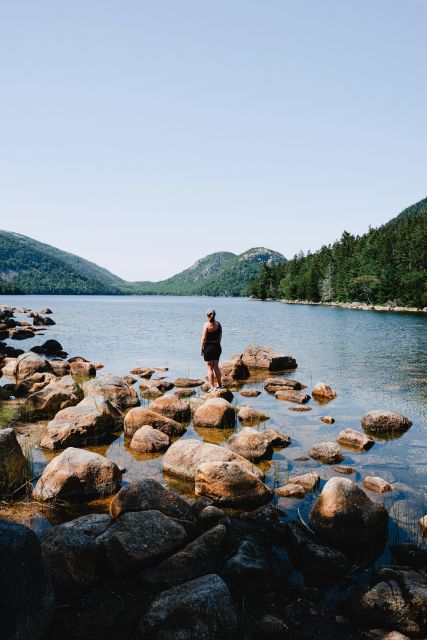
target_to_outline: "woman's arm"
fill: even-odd
[[[201,354],[203,354],[203,351],[205,346],[207,334],[208,330],[207,323],[206,323],[203,328],[203,330],[201,342]]]

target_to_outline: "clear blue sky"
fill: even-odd
[[[291,257],[297,250],[314,250],[340,236],[343,229],[359,234],[388,220],[405,207],[427,195],[427,2],[423,0],[32,0],[0,1],[0,228],[20,232],[92,260],[127,279],[161,279],[184,268],[200,257],[220,249],[238,253],[252,246],[268,246]]]

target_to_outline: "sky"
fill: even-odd
[[[358,235],[385,222],[427,194],[427,0],[15,0],[0,0],[0,228],[21,233],[87,258],[128,280],[160,280],[184,269],[204,255],[221,250],[239,253],[253,246],[265,246],[291,257],[298,251],[312,251],[337,239],[345,229]]]

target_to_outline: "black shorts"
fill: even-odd
[[[204,361],[208,362],[211,361],[219,360],[220,356],[222,352],[221,345],[218,343],[213,343],[206,342],[203,352]]]

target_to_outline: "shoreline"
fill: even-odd
[[[365,303],[355,302],[317,302],[306,300],[269,299],[267,299],[286,304],[319,306],[336,307],[346,309],[366,311],[396,312],[419,313],[427,313],[427,307],[422,308],[397,306],[393,307],[384,305],[370,305]]]

